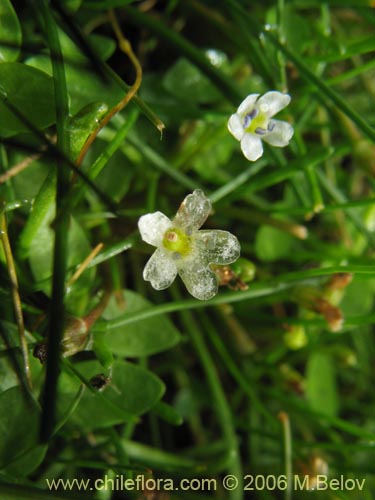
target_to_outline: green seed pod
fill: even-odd
[[[67,357],[71,356],[84,349],[87,342],[88,332],[86,323],[83,319],[74,317],[70,317],[67,321],[62,342],[63,351],[63,355]]]
[[[284,342],[287,347],[292,350],[298,350],[306,346],[308,340],[304,326],[300,325],[293,325],[284,335]]]
[[[246,283],[250,282],[254,279],[256,271],[256,267],[254,263],[245,258],[241,257],[234,263],[230,265],[234,272],[242,281]]]

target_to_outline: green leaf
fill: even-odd
[[[93,345],[93,349],[97,357],[101,364],[105,369],[109,369],[113,363],[114,359],[113,355],[107,344],[105,340],[105,332],[96,332],[94,336]]]
[[[12,474],[26,475],[36,468],[44,457],[46,448],[41,446],[37,446],[39,427],[39,409],[34,401],[26,398],[20,387],[15,386],[0,394],[0,469]]]
[[[183,423],[183,419],[182,415],[175,410],[172,406],[162,401],[159,401],[152,410],[152,412],[166,422],[172,425],[178,426]]]
[[[288,257],[295,241],[295,239],[290,235],[273,227],[267,226],[261,226],[256,234],[255,247],[255,251],[258,258],[263,261],[276,261]]]
[[[56,178],[55,171],[50,171],[50,172],[45,179],[36,197],[30,214],[18,240],[17,253],[22,258],[27,258],[29,255],[31,245],[35,242],[36,235],[41,228],[51,221],[51,214],[56,193]]]
[[[0,64],[0,87],[2,95],[2,100],[0,100],[0,136],[7,137],[14,135],[21,132],[28,132],[29,128],[10,110],[6,103],[7,101],[21,113],[29,121],[38,129],[43,129],[51,125],[55,122],[54,90],[52,78],[42,71],[20,63],[12,62],[5,62]]]
[[[110,108],[119,102],[124,96],[126,92],[117,84],[112,81],[108,82],[104,81],[95,73],[84,67],[66,63],[65,68],[68,92],[71,98],[70,107],[70,114],[76,114],[84,106],[95,101],[105,102]],[[48,57],[43,55],[31,57],[26,61],[28,65],[40,69],[48,74],[51,74],[51,63]]]
[[[98,10],[107,9],[115,7],[124,7],[122,6],[129,4],[134,3],[138,0],[103,0],[105,1],[97,0],[93,1],[87,0],[85,2],[85,7],[90,8],[94,10]]]
[[[185,100],[188,101],[203,103],[210,103],[218,100],[221,97],[219,93],[207,77],[195,66],[186,59],[185,58],[181,58],[168,70],[163,80],[163,87],[172,94]]]
[[[139,322],[114,329],[109,332],[106,337],[106,341],[108,346],[115,354],[123,356],[146,356],[164,351],[172,347],[178,343],[180,339],[179,333],[169,319],[164,315],[155,318],[147,319]],[[124,310],[119,308],[114,297],[112,297],[103,317],[108,320],[114,319],[118,316],[125,316],[133,313],[151,305],[149,301],[145,300],[142,296],[129,290],[125,290],[126,309],[124,314]]]
[[[38,229],[31,243],[29,253],[29,260],[31,269],[34,277],[38,284],[38,289],[43,290],[45,293],[50,294],[52,270],[52,265],[54,238],[54,233],[51,224],[54,218],[55,208],[52,204]],[[68,261],[68,269],[76,266],[84,260],[90,252],[91,248],[87,238],[82,228],[74,218],[71,218],[68,239],[68,246],[69,250]],[[79,280],[80,287],[77,287],[69,293],[69,302],[68,306],[71,305],[70,312],[78,315],[82,312],[76,308],[80,305],[75,303],[77,299],[77,294],[82,293],[85,289],[85,285],[89,285],[93,276],[90,269],[82,275]]]
[[[311,408],[319,412],[332,417],[337,416],[339,403],[336,382],[336,376],[332,359],[329,354],[321,352],[314,352],[308,359],[306,374],[306,396]]]
[[[0,61],[12,62],[18,59],[20,51],[20,47],[22,42],[22,33],[19,21],[11,3],[10,0],[0,0],[1,39],[0,40]]]
[[[345,316],[357,316],[359,317],[373,312],[374,308],[375,286],[375,280],[365,280],[355,277],[350,285],[346,288],[344,297],[339,307],[343,310]]]
[[[107,112],[109,107],[103,102],[94,102],[85,106],[76,114],[68,120],[67,127],[67,131],[69,135],[69,157],[74,161],[76,160],[89,135],[99,126],[100,121]]]
[[[67,12],[73,13],[79,9],[82,3],[82,0],[60,0],[60,2],[63,8],[65,8]]]
[[[78,65],[80,64],[85,65],[90,65],[89,59],[83,54],[81,50],[67,34],[63,31],[59,29],[59,38],[62,50],[66,63]],[[116,44],[113,39],[98,35],[91,35],[87,38],[89,42],[99,59],[104,60],[108,59],[112,55],[116,48]]]
[[[72,416],[72,421],[86,431],[93,429],[112,426],[124,422],[124,417],[118,409],[135,416],[141,415],[151,409],[161,398],[165,389],[164,385],[161,380],[149,371],[132,363],[117,361],[113,364],[111,381],[99,394],[86,390],[75,412]],[[80,362],[76,367],[85,378],[89,379],[103,372],[103,367],[96,361]],[[61,378],[62,398],[65,402],[72,400],[78,388],[77,381],[73,381],[63,374]]]

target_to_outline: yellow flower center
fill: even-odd
[[[255,129],[262,129],[266,131],[267,131],[268,122],[268,118],[264,113],[260,112],[255,116],[255,117],[251,119],[249,125],[245,128],[246,132],[253,133],[257,133]]]
[[[164,236],[163,241],[163,247],[172,252],[175,252],[183,256],[187,255],[191,252],[192,246],[191,238],[183,231],[176,227],[174,227],[168,230],[167,230]]]

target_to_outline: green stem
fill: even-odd
[[[185,327],[189,334],[193,344],[200,359],[211,393],[213,400],[215,412],[219,421],[226,444],[228,457],[228,473],[234,476],[239,481],[238,488],[232,491],[228,494],[228,498],[235,500],[240,500],[243,498],[242,471],[238,439],[234,428],[233,417],[222,387],[220,383],[220,379],[213,361],[203,337],[201,330],[191,312],[186,311],[182,311],[181,316]],[[180,298],[176,291],[174,299]]]
[[[95,326],[95,330],[100,331],[106,331],[162,314],[173,312],[212,306],[225,303],[233,303],[263,297],[275,295],[288,290],[294,286],[294,282],[299,281],[309,280],[338,273],[350,273],[362,275],[371,278],[375,277],[375,270],[373,265],[348,265],[346,266],[334,266],[293,272],[284,274],[271,281],[266,284],[261,283],[253,284],[249,290],[245,291],[223,293],[207,301],[202,301],[195,299],[190,299],[166,303],[142,309],[133,313],[127,313],[112,320],[98,322]]]
[[[257,394],[243,375],[237,365],[228,352],[228,350],[220,337],[209,322],[207,316],[203,311],[200,315],[210,341],[222,359],[228,371],[249,398],[255,409],[262,415],[263,415],[271,426],[275,427],[275,420],[271,414],[258,398]]]
[[[25,377],[30,390],[32,385],[31,380],[31,376],[28,352],[28,346],[25,334],[25,329],[22,308],[22,304],[19,292],[17,273],[8,234],[6,218],[4,211],[0,209],[0,238],[5,256],[10,282],[13,304],[15,317],[18,329],[19,338],[25,373]]]
[[[53,260],[53,275],[51,305],[49,318],[48,339],[48,354],[41,420],[41,441],[48,441],[55,426],[57,391],[58,380],[60,371],[60,345],[63,334],[65,309],[64,308],[65,280],[67,261],[68,243],[67,235],[69,227],[69,212],[59,213],[69,190],[69,171],[64,163],[63,157],[59,156],[56,163],[57,174],[56,199],[56,215],[58,219],[55,225],[55,238]],[[56,25],[47,0],[42,0],[39,5],[42,13],[47,41],[50,49],[55,90],[57,142],[57,147],[64,155],[68,150],[69,145],[65,125],[69,114],[66,82],[63,58]]]
[[[161,38],[168,42],[172,48],[176,50],[179,55],[183,55],[187,58],[207,75],[210,79],[222,93],[224,97],[237,106],[243,97],[240,91],[230,78],[213,66],[200,50],[179,34],[171,30],[161,22],[150,16],[132,7],[126,6],[124,10],[126,14],[126,18],[132,23],[149,29]]]
[[[153,167],[169,176],[174,180],[186,188],[191,189],[195,189],[200,188],[197,182],[177,170],[168,162],[153,149],[133,134],[129,135],[129,141],[141,154],[146,160],[148,160]]]
[[[287,481],[287,487],[285,490],[285,500],[291,500],[293,491],[292,458],[292,442],[290,422],[288,414],[284,412],[280,412],[279,417],[283,428],[284,446],[285,465],[285,469]]]
[[[324,188],[329,194],[335,202],[341,203],[345,203],[348,201],[346,197],[329,179],[322,171],[317,170],[317,173],[319,180]],[[347,209],[347,213],[348,217],[352,220],[353,225],[359,230],[372,245],[375,245],[375,238],[373,234],[369,231],[363,223],[357,211],[351,209]]]

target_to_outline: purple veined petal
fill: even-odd
[[[162,290],[170,286],[173,282],[177,274],[177,267],[175,262],[167,251],[162,248],[158,248],[147,262],[143,272],[143,276],[144,280],[149,281],[154,289],[158,290]]]
[[[259,97],[259,94],[249,94],[240,105],[237,110],[237,115],[238,113],[241,117],[251,112],[253,109],[258,97]]]
[[[153,213],[141,216],[138,222],[138,227],[142,238],[145,242],[157,247],[161,245],[165,233],[172,225],[171,220],[162,213],[158,211]]]
[[[276,91],[269,91],[260,98],[257,103],[257,108],[263,113],[269,117],[273,116],[289,104],[291,99],[290,95],[286,94]]]
[[[191,194],[187,196],[181,204],[177,212],[173,222],[185,230],[188,234],[200,228],[206,220],[211,210],[212,205],[209,199],[205,195],[202,190],[198,189]]]
[[[244,155],[249,161],[255,161],[262,156],[263,152],[263,148],[262,144],[261,139],[254,134],[246,133],[241,141],[241,148]]]
[[[194,260],[189,259],[179,268],[178,272],[187,289],[192,296],[200,300],[207,300],[215,296],[218,290],[218,280],[214,272],[200,260]]]
[[[215,264],[224,265],[232,263],[240,257],[240,245],[237,238],[232,234],[226,231],[220,230],[201,230],[196,233],[195,238],[196,243],[199,248],[200,255],[201,255],[205,262]]]
[[[275,120],[271,121],[273,127],[271,132],[269,132],[265,137],[264,135],[263,140],[273,146],[279,147],[283,147],[288,145],[294,133],[294,128],[288,123],[283,121]]]
[[[229,132],[238,140],[240,141],[245,133],[244,129],[243,124],[239,115],[237,114],[232,114],[228,121],[228,124],[227,124]]]

